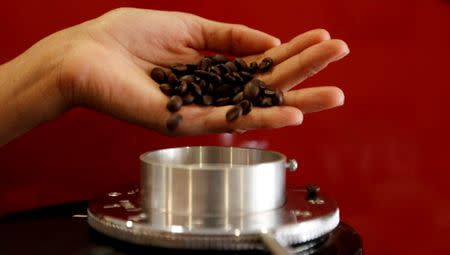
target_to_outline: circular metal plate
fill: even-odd
[[[155,210],[147,214],[143,212],[140,204],[141,196],[138,188],[134,187],[109,193],[104,196],[90,202],[88,210],[88,221],[91,226],[98,231],[118,239],[138,244],[173,248],[196,249],[212,249],[235,250],[261,249],[260,234],[269,232],[278,240],[288,245],[306,242],[317,238],[332,231],[339,223],[339,211],[335,202],[327,197],[320,195],[316,200],[308,200],[306,190],[302,189],[287,190],[285,205],[280,208],[263,212],[239,215],[227,215],[223,217],[182,215]]]

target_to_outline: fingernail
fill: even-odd
[[[247,132],[247,130],[241,129],[236,129],[235,132],[239,134],[243,134],[243,133]]]
[[[274,37],[274,42],[275,46],[277,46],[281,45],[281,40],[278,38]]]
[[[343,53],[342,53],[340,58],[341,58],[349,54],[350,52],[350,50],[347,44],[345,44],[345,47]]]

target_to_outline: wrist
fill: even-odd
[[[16,58],[1,66],[0,67],[0,124],[0,145],[7,142],[44,122],[54,119],[63,113],[70,105],[61,90],[61,65],[63,64],[65,51],[67,47],[66,42],[60,39],[61,35],[54,34],[38,42],[25,52]]]

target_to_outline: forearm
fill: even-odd
[[[0,145],[4,144],[15,138],[43,122],[54,119],[62,113],[67,107],[67,102],[62,95],[59,84],[61,79],[59,70],[63,62],[64,51],[67,48],[61,43],[53,35],[44,39],[16,58],[0,66]]]

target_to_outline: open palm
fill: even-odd
[[[285,44],[280,44],[279,40],[267,34],[241,25],[225,24],[204,19],[200,17],[184,13],[123,8],[108,13],[98,18],[73,28],[78,34],[75,45],[65,56],[62,71],[67,77],[64,81],[70,89],[70,100],[73,105],[87,106],[125,120],[145,126],[169,135],[191,135],[224,132],[231,130],[250,130],[260,128],[274,128],[301,124],[304,113],[318,111],[342,105],[344,98],[342,91],[335,87],[320,87],[290,90],[294,86],[326,67],[330,63],[343,57],[350,51],[342,40],[331,40],[328,32],[322,29],[313,30],[300,35]],[[159,89],[158,84],[151,79],[149,74],[155,66],[166,68],[173,63],[197,63],[206,52],[218,52],[241,57],[248,61],[259,61],[267,56],[273,57],[275,65],[271,72],[261,74],[258,78],[266,82],[268,86],[280,88],[285,91],[285,105],[266,108],[256,108],[249,114],[231,123],[225,120],[225,112],[232,106],[210,107],[191,105],[182,107],[183,123],[173,132],[169,132],[164,125],[170,113],[166,109],[168,98]]]

